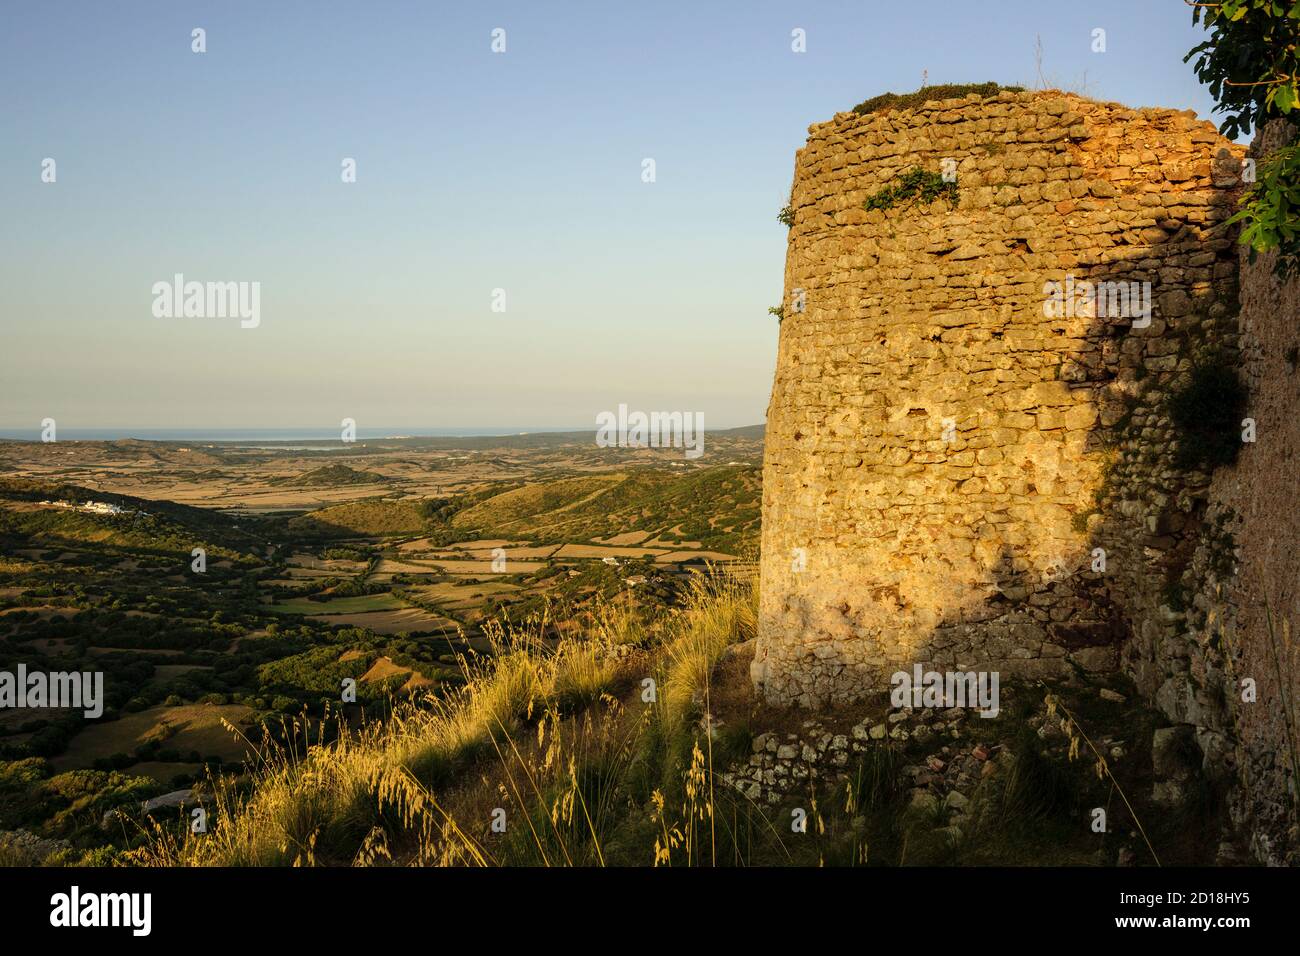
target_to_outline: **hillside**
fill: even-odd
[[[501,493],[454,515],[452,526],[486,537],[523,538],[538,542],[583,541],[642,530],[666,542],[697,542],[699,547],[734,552],[757,539],[760,501],[760,469],[752,466],[724,466],[680,475],[657,468],[589,478],[562,479]]]
[[[415,533],[425,529],[426,523],[422,516],[419,502],[374,498],[324,508],[290,519],[288,523],[288,530],[294,534],[325,537],[380,536]]]
[[[345,465],[336,463],[319,467],[295,476],[288,476],[268,480],[268,485],[312,488],[317,487],[332,488],[388,482],[385,475],[374,472],[355,469]]]
[[[102,492],[79,485],[18,478],[0,478],[0,530],[30,539],[33,543],[65,541],[93,542],[127,548],[156,548],[160,546],[187,552],[204,542],[232,551],[250,551],[262,544],[259,536],[239,527],[238,520],[219,512],[170,502]],[[89,500],[122,508],[120,515],[102,515],[40,505],[45,501],[83,504]]]

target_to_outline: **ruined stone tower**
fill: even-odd
[[[1236,250],[1225,224],[1240,184],[1242,152],[1188,112],[1128,108],[1063,94],[1001,92],[868,115],[845,113],[814,127],[796,159],[779,355],[768,417],[764,472],[760,624],[753,679],[768,701],[817,706],[886,688],[890,673],[916,664],[1037,676],[1116,668],[1119,643],[1139,619],[1156,632],[1176,625],[1161,618],[1162,592],[1181,565],[1189,506],[1170,461],[1177,440],[1156,401],[1200,353],[1232,344],[1231,309],[1222,292],[1236,278]],[[955,188],[929,202],[903,196],[868,212],[865,203],[915,168],[930,175],[955,172]]]

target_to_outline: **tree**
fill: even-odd
[[[1218,102],[1215,111],[1228,114],[1219,129],[1230,137],[1261,127],[1273,119],[1291,119],[1300,107],[1300,0],[1224,0],[1220,3],[1187,2],[1193,7],[1193,23],[1202,23],[1211,36],[1188,52],[1183,62],[1197,56],[1194,70]],[[1257,253],[1278,250],[1276,272],[1284,278],[1300,269],[1300,144],[1294,143],[1275,151],[1260,164],[1255,181],[1242,197],[1240,211],[1229,221],[1244,223],[1240,240],[1250,247],[1252,261]]]

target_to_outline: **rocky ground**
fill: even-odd
[[[940,849],[930,862],[1122,865],[1244,863],[1237,844],[1222,829],[1222,812],[1184,727],[1170,725],[1138,700],[1120,678],[1079,677],[1061,682],[1025,682],[1002,687],[1001,713],[989,719],[965,708],[890,708],[887,699],[815,715],[755,708],[747,715],[719,707],[713,726],[718,739],[748,739],[748,753],[736,753],[719,777],[747,799],[772,808],[838,801],[841,795],[856,792],[859,803],[878,798],[873,812],[905,830],[914,844],[928,842]],[[1105,812],[1105,830],[1096,830],[1098,809]]]

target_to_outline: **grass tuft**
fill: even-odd
[[[868,99],[855,106],[852,111],[860,115],[864,115],[898,109],[914,109],[928,101],[950,99],[975,94],[986,97],[995,95],[1000,92],[1023,92],[1024,88],[1017,86],[1002,86],[994,82],[990,81],[985,83],[961,84],[943,84],[931,86],[924,86],[914,92],[903,94],[888,92]]]

